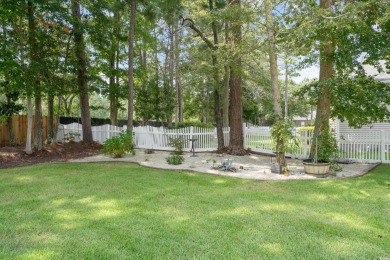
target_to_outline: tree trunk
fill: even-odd
[[[113,32],[112,32],[110,53],[109,60],[110,71],[109,80],[109,88],[110,110],[110,117],[111,125],[118,125],[118,99],[119,91],[118,87],[119,85],[117,81],[116,81],[118,73],[118,68],[117,63],[118,57],[117,52],[119,52],[118,39],[117,41],[119,32],[118,23],[120,20],[120,16],[117,9],[115,10],[113,19],[114,21]]]
[[[284,116],[287,120],[288,116],[288,72],[289,74],[288,67],[288,63],[287,58],[286,56],[285,65],[285,96],[284,94],[285,98],[285,111]]]
[[[268,34],[269,50],[269,57],[270,69],[271,81],[273,101],[274,111],[276,120],[280,120],[282,118],[281,97],[280,91],[278,83],[278,76],[277,53],[275,36],[274,23],[272,13],[272,0],[265,0],[266,14],[266,21]]]
[[[110,110],[110,117],[111,125],[117,125],[117,109],[118,111],[116,99],[117,93],[115,77],[115,59],[116,57],[115,52],[116,54],[115,48],[111,48],[110,52],[111,50],[109,61],[110,70],[109,83],[109,90]]]
[[[213,78],[214,76],[214,114],[216,122],[217,137],[217,141],[218,145],[217,150],[218,153],[222,153],[224,148],[223,123],[222,118],[220,99],[220,92],[221,86],[220,88],[221,83],[219,79],[218,66],[217,61],[217,57],[214,50],[212,50]],[[219,43],[217,29],[215,21],[213,20],[211,24],[213,33],[214,46],[218,46]],[[209,5],[210,11],[213,11],[213,0],[209,0]]]
[[[242,94],[242,82],[241,69],[242,65],[241,56],[240,52],[238,51],[242,40],[242,35],[240,19],[239,17],[233,17],[231,24],[231,42],[235,49],[235,53],[233,55],[233,59],[232,65],[230,71],[230,100],[231,104],[230,111],[230,136],[229,153],[233,155],[243,155],[246,153],[244,147],[243,124]],[[229,0],[229,5],[236,8],[241,8],[241,0]]]
[[[330,86],[325,84],[321,87],[319,96],[317,102],[317,111],[316,115],[315,126],[313,134],[313,141],[322,133],[326,133],[329,132],[329,124],[331,108]],[[320,50],[320,70],[319,81],[325,81],[333,76],[333,63],[332,58],[334,51],[333,42],[329,40],[321,43],[322,47]],[[320,0],[320,7],[324,9],[331,8],[332,0]],[[316,145],[315,141],[313,143],[310,153],[310,158],[313,159],[315,151]]]
[[[134,77],[133,73],[134,55],[134,48],[135,28],[136,6],[136,0],[130,0],[130,24],[128,42],[128,52],[129,50],[128,57],[128,117],[127,126],[130,131],[132,130],[133,126],[134,101]]]
[[[278,75],[277,52],[275,36],[274,22],[272,12],[273,8],[272,4],[272,0],[265,0],[266,14],[266,22],[268,35],[269,51],[269,58],[271,81],[272,93],[275,118],[276,121],[282,120],[281,95],[278,82]],[[283,146],[283,141],[278,140],[276,144],[276,162],[282,165],[286,164],[284,152],[279,148]]]
[[[224,67],[225,72],[224,74],[224,78],[223,97],[223,127],[229,127],[229,85],[230,71],[230,67],[227,63]],[[229,23],[225,23],[225,40],[226,46],[229,42]]]
[[[172,88],[174,87],[174,39],[173,26],[169,25],[168,27],[169,41],[169,58],[168,62],[169,62],[168,66],[169,70],[169,87]],[[173,115],[170,113],[169,112],[167,119],[168,126],[171,126],[173,121]]]
[[[182,123],[183,121],[183,91],[182,86],[180,80],[181,75],[180,74],[180,58],[179,45],[181,40],[181,36],[180,32],[178,28],[178,24],[176,22],[175,27],[175,57],[174,56],[175,64],[175,82],[177,97],[176,123]]]
[[[50,144],[53,142],[54,136],[53,121],[54,123],[54,95],[53,95],[50,93],[49,92],[48,99],[48,108],[47,127],[47,134],[48,132],[47,139],[47,143]]]
[[[78,0],[72,0],[71,3],[72,7],[73,25],[74,30],[75,52],[78,67],[77,70],[77,78],[79,89],[80,105],[82,125],[83,141],[87,144],[93,143],[93,138],[91,126],[91,120],[89,106],[89,98],[87,82],[87,67],[85,49],[83,31],[81,23],[81,19],[80,6]]]
[[[9,141],[9,146],[14,146],[15,144],[15,139],[13,125],[12,120],[13,116],[12,114],[8,114],[7,117],[7,125]],[[12,106],[10,105],[13,104],[11,96],[7,93],[7,90],[5,90],[6,94],[6,103],[8,106]],[[8,82],[7,75],[6,73],[5,78],[6,78],[5,82]],[[6,89],[8,88],[7,86]]]
[[[7,124],[9,140],[9,146],[14,146],[15,144],[15,139],[13,125],[12,118],[14,117],[11,115],[9,116],[8,116],[7,120]]]
[[[34,134],[34,141],[33,145],[35,151],[41,151],[43,148],[43,132],[42,113],[42,102],[41,98],[40,93],[35,93],[36,97],[35,98],[35,115]]]
[[[42,112],[41,107],[40,92],[39,90],[40,86],[39,75],[37,75],[38,52],[38,48],[37,43],[35,36],[35,26],[34,7],[33,2],[29,0],[27,3],[28,21],[29,34],[30,54],[30,73],[33,78],[30,82],[33,82],[33,88],[28,85],[27,95],[30,102],[29,107],[31,115],[28,116],[28,120],[31,120],[28,124],[31,128],[28,128],[28,136],[30,133],[30,140],[28,140],[29,144],[26,144],[26,153],[32,153],[32,148],[27,146],[31,146],[31,137],[33,129],[32,128],[32,106],[31,95],[32,89],[36,90],[35,91],[35,105],[39,107],[35,108],[36,117],[35,115],[34,141],[34,145],[33,145],[36,150],[42,150],[43,145],[42,128]]]
[[[32,132],[33,114],[32,101],[32,97],[28,95],[27,98],[27,127],[26,146],[26,154],[32,154]]]

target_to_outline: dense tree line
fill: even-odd
[[[80,115],[83,125],[83,138],[85,142],[92,142],[90,123],[91,113],[99,109],[107,110],[112,124],[116,125],[122,114],[128,121],[128,127],[132,127],[133,119],[141,120],[145,125],[149,121],[163,121],[170,124],[193,120],[214,123],[217,127],[219,152],[224,149],[222,126],[231,126],[229,153],[244,154],[242,121],[254,122],[283,120],[285,116],[304,115],[312,105],[317,105],[316,135],[329,130],[329,117],[334,116],[350,120],[355,126],[390,117],[385,105],[390,103],[388,88],[364,77],[362,62],[377,65],[379,60],[390,61],[389,47],[390,9],[388,1],[382,0],[322,1],[274,0],[257,1],[245,0],[156,0],[152,1],[132,0],[20,0],[1,0],[0,14],[1,68],[0,73],[1,103],[0,110],[3,117],[7,119],[24,108],[29,117],[29,128],[26,147],[28,153],[43,148],[42,115],[47,114],[51,123],[60,115]],[[320,66],[319,81],[308,85],[300,91],[298,96],[292,95],[292,89],[300,88],[288,78],[298,69],[315,64]],[[350,100],[358,99],[365,96],[364,105],[368,110],[360,108],[359,116],[353,115],[360,107]],[[55,128],[50,123],[48,142],[53,142]],[[285,64],[285,80],[281,79],[281,66]],[[107,102],[94,102],[92,97],[104,98]],[[281,90],[282,85],[286,85],[286,94]],[[32,116],[36,122],[32,130]],[[35,138],[31,144],[32,133]]]

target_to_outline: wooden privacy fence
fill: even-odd
[[[17,115],[12,117],[12,122],[14,137],[14,141],[16,145],[20,145],[25,144],[26,140],[27,132],[27,116],[25,115]],[[8,146],[10,145],[9,140],[9,130],[7,122],[6,124],[0,125],[0,147]],[[45,116],[42,118],[43,122],[43,130],[44,140],[48,139],[47,138],[47,117]],[[35,118],[33,118],[33,127],[34,129],[35,122]],[[34,140],[34,133],[32,133],[32,140]]]
[[[169,143],[171,138],[181,138],[184,142],[184,149],[189,151],[191,147],[190,139],[198,139],[195,143],[195,150],[200,152],[207,151],[215,151],[217,147],[217,138],[216,129],[194,127],[190,127],[179,129],[169,129],[162,127],[139,126],[133,128],[134,142],[138,148],[161,150],[173,150]],[[371,163],[379,162],[390,163],[390,131],[379,130],[364,134],[347,134],[343,136],[338,136],[338,144],[340,152],[339,157],[341,161]],[[270,129],[269,127],[249,126],[244,125],[244,147],[253,151],[269,154],[273,154],[273,146]],[[300,145],[287,155],[294,158],[303,159],[308,158],[311,144],[312,131],[297,131],[297,136]],[[122,127],[118,127],[109,125],[92,127],[93,137],[95,141],[102,143],[107,139],[119,134],[121,131],[126,130],[126,126]],[[60,125],[57,135],[57,140],[61,140],[66,136],[74,136],[76,140],[82,140],[82,125],[77,123],[66,125]],[[229,145],[229,128],[223,128],[225,145]]]

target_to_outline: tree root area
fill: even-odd
[[[42,151],[36,151],[30,155],[26,154],[25,150],[25,146],[3,147],[0,148],[0,168],[11,168],[16,167],[27,166],[42,163],[65,162],[71,159],[78,159],[95,155],[99,154],[102,147],[102,145],[98,143],[94,143],[88,145],[82,142],[67,142],[69,143],[55,144],[46,144]]]

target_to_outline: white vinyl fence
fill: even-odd
[[[172,138],[182,138],[184,145],[184,150],[190,151],[192,143],[189,139],[196,139],[194,144],[196,152],[215,151],[217,147],[217,136],[216,129],[194,127],[190,127],[179,129],[169,129],[162,127],[141,126],[133,128],[133,140],[137,148],[160,150],[173,150],[173,147],[169,145]],[[379,130],[363,134],[349,134],[341,135],[338,139],[338,144],[340,152],[340,160],[347,162],[359,162],[370,163],[379,162],[390,163],[390,131]],[[273,146],[269,127],[249,126],[243,126],[245,148],[257,152],[269,154],[273,154]],[[118,127],[110,125],[104,125],[100,126],[92,127],[92,131],[94,140],[103,144],[105,140],[117,135],[122,131],[126,130],[126,126],[122,127]],[[310,150],[312,133],[308,131],[304,131],[297,135],[300,145],[288,155],[294,158],[304,159],[308,157]],[[57,135],[57,140],[64,140],[64,138],[72,138],[77,141],[82,140],[82,125],[77,123],[73,123],[68,125],[60,125]],[[229,145],[229,128],[223,128],[225,145]]]

